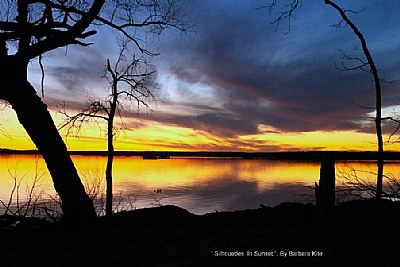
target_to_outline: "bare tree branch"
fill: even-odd
[[[392,116],[386,117],[382,117],[382,121],[390,121],[394,123],[395,123],[396,127],[395,128],[389,136],[387,140],[387,143],[394,143],[399,142],[400,138],[400,137],[395,141],[391,141],[392,138],[399,132],[400,128],[400,120],[395,112],[393,113],[397,116],[395,117],[390,117]]]
[[[44,97],[44,82],[45,76],[44,67],[42,61],[42,54],[40,54],[38,60],[41,71],[41,89],[42,97]]]
[[[71,115],[67,112],[67,109],[65,103],[62,103],[59,108],[57,112],[64,116],[65,116],[65,120],[58,128],[58,130],[65,129],[67,130],[66,137],[73,133],[79,133],[81,130],[84,124],[87,124],[93,121],[95,122],[99,119],[103,120],[108,121],[108,116],[107,118],[108,110],[104,105],[98,101],[93,101],[88,103],[87,103],[85,108],[81,111],[75,114]]]
[[[137,29],[142,28],[152,34],[158,35],[167,28],[175,28],[185,33],[190,27],[181,20],[181,3],[177,0],[168,0],[160,2],[156,0],[119,0],[107,1],[103,0],[83,1],[64,1],[39,0],[35,1],[18,1],[18,5],[10,4],[6,7],[19,13],[17,21],[7,20],[0,21],[0,38],[21,42],[17,54],[27,59],[32,59],[51,50],[71,44],[86,46],[91,44],[82,41],[98,32],[94,30],[87,30],[90,25],[111,27],[135,44],[141,52],[153,56],[157,53],[147,50],[137,34]]]
[[[361,71],[359,70],[366,72],[371,73],[371,69],[369,67],[369,62],[357,56],[350,56],[346,54],[341,50],[339,49],[342,55],[341,67],[338,67],[335,62],[335,66],[339,71]],[[345,62],[349,62],[353,65],[346,65]]]
[[[338,179],[338,183],[336,191],[338,198],[341,202],[344,201],[356,199],[366,199],[375,198],[377,194],[377,190],[376,185],[369,181],[367,177],[370,176],[375,176],[378,174],[371,169],[369,170],[358,170],[352,167],[349,163],[345,168],[339,169],[337,177]],[[386,180],[386,188],[382,192],[382,198],[393,200],[400,200],[400,180],[392,174],[386,174],[384,176]]]
[[[302,6],[301,5],[301,0],[292,0],[287,3],[283,4],[279,12],[277,17],[271,23],[271,24],[275,24],[275,30],[277,31],[283,21],[287,21],[287,29],[284,34],[288,34],[291,30],[292,19],[295,18],[294,15],[295,10]],[[269,5],[259,7],[258,9],[268,8],[270,13],[272,13],[272,10],[277,7],[278,1],[279,0],[272,0]]]

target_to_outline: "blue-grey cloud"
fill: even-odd
[[[371,74],[363,72],[339,72],[335,65],[341,67],[342,55],[339,49],[351,56],[363,57],[358,41],[348,27],[337,29],[329,26],[341,20],[336,12],[322,3],[304,1],[291,24],[291,31],[284,35],[287,25],[283,24],[275,32],[275,26],[270,24],[276,14],[269,14],[267,9],[256,10],[264,1],[237,1],[233,2],[219,1],[190,1],[191,18],[196,25],[196,32],[186,37],[167,41],[164,54],[160,59],[171,74],[188,83],[203,83],[216,88],[215,101],[224,108],[220,111],[210,110],[201,114],[175,117],[171,115],[166,122],[184,125],[190,123],[216,133],[233,135],[253,132],[257,133],[259,124],[266,124],[282,131],[292,132],[341,130],[374,131],[367,123],[370,119],[368,114],[372,111],[361,107],[374,107],[375,97]],[[394,55],[400,43],[396,37],[400,35],[394,14],[400,10],[400,5],[391,1],[382,6],[376,1],[362,1],[345,7],[357,10],[365,8],[360,14],[350,14],[365,35],[383,77],[392,80],[398,79],[399,60]],[[384,85],[384,106],[391,106],[399,99],[398,82]]]
[[[104,84],[104,79],[101,79],[105,72],[106,59],[103,53],[95,47],[90,47],[86,48],[76,48],[72,51],[68,53],[72,54],[65,57],[57,59],[57,64],[51,65],[47,70],[52,77],[59,83],[62,88],[58,88],[68,91],[87,91],[98,90],[100,85]]]

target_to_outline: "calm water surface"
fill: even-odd
[[[285,201],[293,201],[306,202],[313,201],[313,190],[309,188],[313,186],[315,181],[319,181],[319,173],[320,163],[314,162],[263,160],[224,159],[208,158],[178,158],[158,160],[145,160],[134,157],[116,157],[114,163],[114,196],[129,197],[131,206],[138,208],[149,207],[159,204],[172,204],[177,205],[197,214],[218,211],[228,211],[251,208],[257,208],[260,204],[273,206]],[[49,174],[41,157],[36,156],[6,155],[0,155],[0,199],[4,202],[8,202],[14,183],[14,177],[19,187],[19,198],[23,201],[37,176],[35,193],[44,196],[55,194]],[[73,160],[87,189],[92,192],[104,193],[104,173],[106,161],[106,157],[92,156],[73,156]],[[368,174],[374,171],[375,167],[373,163],[363,162],[341,162],[336,164],[337,175],[359,169],[369,179],[374,179],[374,175]],[[385,165],[385,172],[400,178],[400,163],[390,163]]]

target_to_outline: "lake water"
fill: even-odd
[[[257,208],[261,204],[268,206],[273,206],[286,201],[313,202],[313,186],[319,179],[319,162],[267,160],[254,160],[215,158],[181,158],[146,160],[136,157],[116,157],[114,163],[114,192],[116,209],[139,208],[170,204],[177,205],[197,214],[219,211],[228,211],[251,208]],[[48,198],[55,195],[51,180],[41,157],[28,155],[0,155],[0,198],[4,203],[8,203],[14,184],[14,177],[16,182],[16,189],[13,196],[15,205],[17,199],[22,202],[30,195]],[[94,156],[72,156],[73,160],[79,172],[84,183],[91,194],[97,193],[99,197],[105,188],[104,175],[106,157]],[[374,181],[375,164],[371,162],[337,162],[336,167],[337,176],[350,174],[355,170],[368,180]],[[400,178],[400,162],[393,162],[385,165],[385,173]],[[36,178],[35,190],[30,191]]]

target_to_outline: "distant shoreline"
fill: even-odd
[[[335,160],[376,160],[377,156],[377,153],[372,151],[366,152],[327,151],[281,152],[223,152],[201,151],[122,151],[115,151],[115,156],[127,156],[125,157],[139,156],[145,159],[168,159],[172,157],[190,157],[205,158],[209,157],[218,158],[228,158],[251,159],[264,159],[287,160],[320,160],[329,155],[333,156]],[[0,154],[32,155],[40,155],[40,152],[36,150],[22,150],[0,149]],[[69,151],[70,155],[93,156],[107,156],[107,151]],[[400,152],[384,152],[384,160],[400,160]]]

